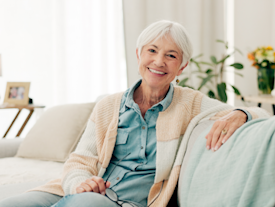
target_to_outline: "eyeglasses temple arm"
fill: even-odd
[[[113,169],[112,169],[107,178],[105,182],[105,184],[108,180],[110,176],[118,164],[125,158],[132,153],[128,153],[128,154],[124,156],[124,157],[120,159]]]

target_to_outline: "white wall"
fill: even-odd
[[[124,22],[126,47],[128,79],[128,86],[131,86],[136,80],[140,78],[138,74],[137,63],[135,52],[137,39],[142,30],[146,28],[150,24],[156,21],[165,19],[178,22],[186,28],[190,36],[194,49],[194,56],[204,52],[204,59],[209,59],[210,55],[215,54],[220,54],[223,50],[222,46],[214,43],[216,39],[223,39],[224,34],[223,21],[223,1],[219,0],[148,0],[123,0],[124,12]],[[187,67],[184,71],[191,71],[191,68]]]
[[[48,106],[54,105],[56,99],[63,100],[61,96],[55,97],[61,92],[55,93],[59,88],[54,85],[66,85],[66,80],[62,78],[62,70],[65,70],[65,58],[64,54],[65,46],[64,31],[65,33],[64,22],[64,0],[57,1],[53,0],[0,0],[0,53],[2,56],[3,77],[0,77],[0,89],[1,103],[3,99],[5,87],[7,81],[31,81],[30,96],[36,104],[44,104]],[[187,29],[191,35],[194,46],[194,55],[203,52],[206,58],[211,54],[221,50],[217,45],[212,43],[215,39],[223,37],[223,27],[220,27],[223,21],[222,14],[222,1],[220,0],[143,0],[124,0],[123,5],[128,10],[124,10],[125,24],[133,24],[132,28],[126,31],[126,41],[131,43],[126,45],[126,50],[133,51],[131,55],[127,52],[128,59],[131,64],[128,68],[128,87],[139,78],[137,70],[137,66],[135,54],[135,48],[136,40],[140,32],[150,23],[162,19],[168,19],[182,23]],[[235,83],[244,95],[257,94],[257,88],[256,69],[252,67],[246,56],[248,51],[252,50],[261,45],[270,45],[275,46],[275,0],[235,0],[235,46],[244,51],[244,56],[236,55],[235,60],[245,64],[245,68],[242,72],[245,78],[235,77]],[[0,137],[16,113],[16,110],[0,110]],[[35,120],[35,115],[23,134],[27,132],[29,128]],[[22,122],[28,111],[24,111],[19,119]],[[267,104],[263,106],[271,113],[271,106]],[[14,136],[17,131],[13,130],[9,136]],[[242,105],[242,102],[236,101],[236,105]],[[15,128],[19,126],[21,123],[16,123]],[[53,74],[58,78],[53,79]],[[209,41],[202,41],[203,38]],[[254,102],[249,105],[256,105]],[[145,11],[142,8],[147,7]]]
[[[48,0],[23,0],[0,0],[0,53],[2,56],[2,63],[3,77],[0,77],[0,89],[1,103],[3,101],[5,90],[6,82],[31,82],[29,97],[33,98],[36,104],[41,104],[48,105],[52,104],[52,97],[51,93],[53,89],[52,87],[53,51],[52,2]],[[15,109],[4,110],[0,109],[0,137],[2,137],[6,129],[17,112]],[[20,126],[27,115],[29,111],[23,110],[9,136],[10,137],[15,136]],[[34,114],[33,116],[23,132],[22,136],[24,136],[34,122],[36,117]],[[39,90],[34,89],[39,88]]]
[[[128,81],[128,86],[132,85],[139,77],[137,70],[137,63],[135,53],[135,46],[137,38],[141,31],[152,22],[163,19],[166,19],[178,22],[185,26],[191,37],[194,47],[194,56],[203,53],[204,59],[209,61],[209,56],[213,54],[220,58],[223,51],[223,46],[214,40],[221,39],[225,40],[224,10],[222,0],[152,0],[148,1],[144,0],[124,0],[124,10],[126,42]],[[245,77],[235,76],[235,84],[240,90],[243,95],[255,95],[258,93],[257,84],[257,72],[255,68],[251,67],[251,63],[247,58],[247,53],[259,46],[270,45],[275,46],[275,0],[235,0],[234,9],[234,27],[235,31],[234,36],[234,45],[242,51],[244,55],[242,56],[236,53],[235,62],[239,62],[243,63],[245,68],[241,72]],[[236,100],[232,100],[235,106],[244,105],[241,101]],[[272,112],[270,104],[263,104],[263,107],[270,112]],[[246,105],[256,106],[256,103],[247,103]],[[186,67],[185,71],[191,71],[192,69]]]
[[[1,86],[0,91],[2,98],[4,95],[4,89],[7,81],[26,81],[31,82],[30,93],[29,95],[33,100],[35,104],[42,104],[48,107],[61,104],[90,102],[95,101],[98,96],[122,91],[127,89],[126,68],[124,50],[122,5],[120,0],[40,0],[0,0],[0,54],[2,55],[3,69],[3,78],[0,79]],[[0,138],[11,121],[17,110],[0,110]],[[27,110],[19,118],[18,122],[22,122],[27,114]],[[9,136],[14,136],[16,132],[12,132]],[[29,130],[26,128],[22,136]],[[17,121],[15,125],[20,125]],[[31,122],[27,127],[31,127]],[[33,123],[35,118],[30,121]]]
[[[257,80],[257,69],[251,66],[252,62],[247,59],[247,53],[255,49],[260,46],[266,46],[270,45],[275,47],[275,0],[235,0],[235,47],[239,48],[245,55],[236,54],[235,59],[236,62],[240,62],[244,64],[244,68],[241,73],[242,73],[244,77],[235,76],[235,84],[240,90],[243,95],[258,95]],[[269,111],[273,113],[272,109],[270,104],[263,104],[262,107]],[[236,105],[242,105],[244,104],[236,99]],[[248,103],[247,105],[253,106],[257,106],[257,103]]]
[[[44,0],[34,1],[36,0],[26,0],[22,1],[18,0],[0,0],[0,53],[2,56],[2,62],[3,76],[1,79],[1,96],[3,100],[5,83],[8,81],[12,82],[27,81],[31,82],[30,92],[29,96],[33,98],[36,103],[40,103],[47,104],[51,102],[51,95],[50,91],[52,91],[51,85],[52,81],[52,63],[53,59],[52,52],[53,47],[52,43],[53,39],[52,32],[52,1]],[[38,87],[41,90],[33,90]]]

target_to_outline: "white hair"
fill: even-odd
[[[189,60],[191,59],[192,53],[193,51],[191,42],[189,38],[189,36],[185,28],[180,24],[179,23],[166,20],[162,20],[151,24],[146,28],[145,28],[139,36],[137,40],[137,44],[136,46],[138,50],[138,56],[140,57],[143,46],[153,41],[163,37],[169,34],[174,41],[177,46],[181,49],[183,55],[182,58],[182,62],[180,66],[180,68],[181,68],[186,65]]]

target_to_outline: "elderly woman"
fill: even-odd
[[[181,165],[175,159],[178,153],[182,138],[191,120],[199,114],[205,114],[204,118],[217,119],[207,136],[206,148],[215,151],[241,126],[248,120],[261,116],[259,109],[234,109],[230,106],[209,98],[201,93],[188,88],[173,86],[172,82],[187,66],[192,54],[192,47],[188,36],[183,26],[177,23],[169,21],[160,21],[150,25],[140,35],[137,41],[136,53],[139,69],[142,79],[137,82],[130,88],[123,93],[114,94],[104,98],[96,106],[90,118],[85,131],[75,151],[70,156],[64,167],[62,178],[51,182],[22,195],[8,199],[0,203],[1,207],[11,207],[51,206],[58,207],[65,206],[100,207],[134,206],[141,207],[150,206],[154,207],[167,206],[177,184]]]

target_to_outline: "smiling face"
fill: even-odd
[[[168,91],[170,83],[174,80],[174,78],[182,73],[182,71],[186,66],[180,68],[182,61],[182,52],[177,46],[169,35],[151,42],[143,47],[139,58],[138,54],[138,50],[136,50],[139,67],[139,71],[142,77],[142,82],[143,86],[148,87],[153,90],[159,90]]]

